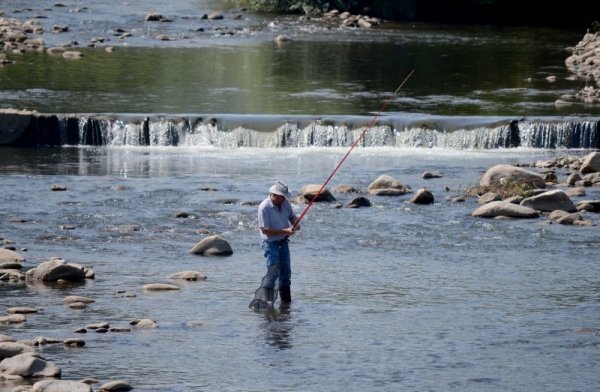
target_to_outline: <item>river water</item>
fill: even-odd
[[[350,209],[331,204],[313,206],[292,241],[292,308],[270,314],[256,313],[246,308],[265,270],[256,225],[256,207],[276,179],[284,179],[295,194],[304,184],[322,183],[347,151],[345,147],[232,148],[190,144],[175,147],[91,146],[21,148],[3,147],[0,151],[0,237],[14,241],[29,268],[52,256],[93,267],[97,278],[82,285],[58,286],[0,282],[0,306],[33,306],[44,310],[16,326],[0,325],[0,332],[18,339],[78,337],[74,330],[100,320],[124,328],[132,319],[151,318],[159,324],[159,329],[104,334],[87,332],[83,349],[67,349],[60,345],[43,346],[38,351],[62,368],[63,379],[128,380],[138,391],[330,391],[334,390],[479,391],[595,391],[600,386],[596,372],[600,357],[600,233],[597,227],[550,225],[543,220],[487,220],[470,217],[477,201],[451,202],[489,167],[498,163],[526,163],[558,156],[583,156],[590,151],[535,148],[472,148],[360,147],[353,152],[329,185],[350,184],[363,190],[381,174],[389,174],[415,189],[427,186],[437,200],[432,206],[410,204],[409,197],[371,197],[371,208]],[[112,54],[89,50],[80,62],[67,62],[37,54],[24,54],[17,65],[0,69],[2,107],[21,107],[51,113],[227,113],[235,115],[371,115],[413,66],[418,70],[390,107],[391,114],[483,116],[598,116],[597,107],[554,108],[555,95],[579,89],[580,83],[564,80],[562,48],[581,39],[575,32],[529,29],[422,27],[423,33],[386,29],[372,42],[353,31],[336,36],[317,31],[282,47],[271,43],[271,32],[159,43],[141,38],[143,48],[119,48]],[[180,283],[181,291],[145,293],[143,284],[165,282],[171,273],[192,269],[206,273],[207,281]],[[233,246],[232,257],[191,256],[190,247],[209,234],[220,234]],[[70,310],[62,302],[67,295],[84,295],[97,300],[85,310]],[[423,171],[440,171],[442,179],[422,180]],[[600,199],[600,189],[591,187],[583,199]],[[0,390],[11,391],[15,383],[0,380]],[[66,184],[66,192],[51,192],[54,183]],[[554,85],[544,79],[549,72],[560,76]],[[343,205],[356,195],[335,195]],[[133,292],[135,297],[116,296],[117,289]],[[174,218],[177,211],[192,213],[192,218]],[[111,16],[127,14],[117,6]],[[299,214],[305,205],[293,204]],[[563,183],[567,172],[557,172]]]

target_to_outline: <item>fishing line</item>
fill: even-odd
[[[405,78],[402,82],[394,92],[385,102],[379,111],[372,119],[368,125],[363,131],[340,161],[332,172],[323,184],[319,190],[309,203],[302,213],[296,221],[292,228],[293,231],[299,223],[303,218],[322,192],[349,155],[356,146],[362,140],[366,133],[374,124],[377,119],[386,108],[388,105],[405,83],[412,75],[416,71],[413,69]]]

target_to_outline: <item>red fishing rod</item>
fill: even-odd
[[[413,68],[394,92],[385,102],[377,114],[373,118],[365,129],[356,140],[323,184],[319,190],[309,203],[302,213],[293,225],[292,229],[293,231],[306,214],[315,201],[317,200],[319,196],[352,151],[364,137],[367,132],[375,123],[377,119],[386,108],[391,101],[406,82],[412,75],[416,71]]]

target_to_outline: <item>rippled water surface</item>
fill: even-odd
[[[127,380],[139,391],[540,391],[551,392],[599,390],[597,366],[600,361],[600,230],[594,227],[563,226],[536,220],[489,220],[470,217],[478,202],[450,202],[495,163],[527,163],[556,156],[587,154],[578,150],[512,149],[475,150],[470,143],[458,150],[432,143],[413,148],[357,148],[329,185],[349,184],[364,190],[378,175],[389,174],[415,189],[426,187],[434,193],[435,205],[417,206],[404,197],[371,197],[372,208],[342,208],[354,195],[336,195],[340,204],[317,204],[307,213],[300,232],[292,238],[292,306],[268,315],[247,309],[265,269],[256,222],[256,208],[276,179],[286,180],[294,192],[309,183],[322,183],[347,151],[339,148],[197,148],[188,147],[0,148],[0,238],[12,240],[30,268],[53,256],[94,268],[97,278],[80,285],[43,285],[0,281],[0,310],[17,305],[44,309],[19,325],[0,325],[0,332],[18,339],[82,337],[87,342],[84,348],[69,349],[57,344],[38,348],[45,358],[61,366],[63,379]],[[367,31],[330,28],[297,20],[223,9],[218,1],[75,2],[63,8],[34,1],[4,1],[0,4],[5,17],[39,20],[48,47],[79,40],[83,58],[75,62],[41,53],[7,54],[14,63],[0,69],[0,108],[30,109],[48,113],[98,113],[143,116],[219,113],[242,124],[247,118],[352,116],[371,117],[412,69],[417,70],[384,112],[402,121],[422,118],[423,127],[444,115],[456,130],[485,118],[551,116],[598,117],[596,106],[554,107],[559,95],[578,92],[586,83],[568,79],[565,48],[577,44],[585,31],[516,27],[389,24]],[[200,257],[188,253],[194,244],[211,233],[223,236],[234,248],[232,257]],[[128,327],[131,320],[150,317],[160,325],[158,329],[76,335],[74,329],[106,321],[113,327]],[[206,282],[177,282],[179,291],[145,292],[142,285],[167,281],[170,273],[196,269],[209,276]],[[71,310],[62,301],[68,295],[84,295],[96,300],[85,310]],[[158,11],[173,21],[163,23],[142,21],[149,11]],[[216,11],[225,13],[222,21],[206,21],[201,15]],[[96,49],[84,47],[97,35],[109,39]],[[51,34],[53,24],[69,25],[69,33]],[[423,171],[440,171],[441,179],[422,180]],[[585,199],[600,199],[599,187],[589,187]],[[133,34],[123,41],[113,36],[117,27]],[[273,38],[286,33],[293,40],[279,46]],[[0,380],[0,391],[12,391],[15,383]],[[51,192],[52,184],[65,184],[66,192]],[[135,297],[118,297],[117,290],[133,291]],[[179,211],[191,213],[190,218],[174,218]],[[172,40],[158,41],[157,34],[167,34]],[[600,224],[597,214],[585,217]],[[298,214],[306,206],[293,204]],[[568,173],[557,172],[563,183]],[[110,54],[102,46],[115,46]]]
[[[434,192],[435,205],[415,206],[405,198],[371,197],[372,208],[350,209],[318,204],[311,208],[292,242],[292,308],[273,314],[255,313],[247,308],[264,270],[256,223],[256,207],[243,202],[260,202],[276,178],[286,179],[294,192],[307,183],[322,182],[345,152],[339,149],[110,149],[63,148],[19,150],[20,162],[8,148],[0,159],[0,196],[2,200],[0,237],[11,239],[26,257],[27,269],[54,255],[94,268],[97,278],[82,285],[60,287],[0,282],[0,307],[31,306],[44,309],[19,326],[0,326],[0,333],[23,339],[45,336],[63,338],[75,336],[74,329],[105,320],[112,326],[128,326],[131,319],[153,318],[161,328],[120,333],[86,333],[84,349],[68,349],[50,344],[41,348],[42,355],[62,367],[64,380],[94,377],[100,380],[125,379],[141,391],[242,390],[294,390],[525,391],[590,391],[598,389],[600,273],[597,261],[600,247],[599,229],[545,224],[542,219],[501,221],[470,218],[477,202],[453,203],[447,199],[475,182],[483,170],[496,163],[516,163],[548,158],[562,152],[513,150],[456,152],[447,150],[358,149],[330,184],[348,183],[363,189],[380,174],[390,174],[416,189],[425,186]],[[190,255],[189,251],[206,233],[223,235],[234,248],[232,257],[210,258]],[[153,293],[142,291],[145,283],[166,282],[169,274],[190,269],[202,271],[209,277],[205,282],[178,283],[180,291]],[[97,301],[84,310],[70,310],[62,303],[66,295],[87,295]],[[426,170],[442,172],[442,179],[424,181],[419,175]],[[114,293],[120,289],[135,292],[135,298],[121,298]],[[49,191],[54,182],[67,185],[67,192]],[[192,213],[196,218],[174,219],[177,210]],[[598,189],[588,188],[587,198],[599,199]],[[140,229],[126,234],[118,230],[132,225]],[[12,384],[0,382],[0,389],[11,391]],[[336,195],[345,204],[352,196]],[[62,225],[74,225],[74,230],[61,230]],[[299,213],[304,205],[293,205]]]

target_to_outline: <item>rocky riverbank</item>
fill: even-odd
[[[36,9],[28,8],[10,11],[0,10],[0,66],[18,63],[18,55],[30,51],[44,52],[70,59],[79,59],[84,55],[79,49],[84,47],[101,49],[111,53],[115,47],[160,45],[172,41],[193,44],[204,39],[216,39],[220,37],[251,37],[262,34],[273,37],[276,42],[290,41],[299,33],[316,32],[333,29],[368,29],[382,23],[380,19],[362,15],[353,15],[347,12],[332,11],[324,14],[314,14],[297,17],[274,17],[269,21],[261,19],[244,9],[232,9],[220,11],[208,10],[188,15],[163,13],[156,11],[145,12],[142,6],[133,10],[137,15],[129,18],[126,22],[112,21],[109,31],[101,27],[95,30],[89,27],[89,21],[97,18],[100,11],[92,3],[88,6],[81,4],[74,9],[61,3],[56,3],[51,7]]]
[[[600,33],[593,34],[587,33],[579,43],[574,47],[569,49],[572,54],[565,60],[565,64],[568,70],[573,74],[573,78],[585,81],[586,85],[582,90],[574,94],[565,94],[558,99],[555,104],[558,106],[570,105],[574,103],[582,103],[588,105],[596,105],[600,104]]]

